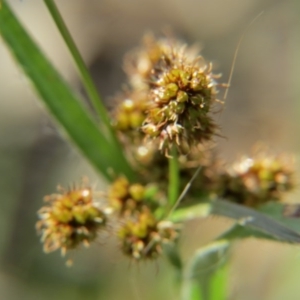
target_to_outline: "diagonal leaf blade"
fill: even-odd
[[[300,221],[299,217],[288,217],[284,215],[284,208],[290,207],[289,208],[293,207],[294,206],[292,205],[287,205],[287,206],[283,204],[274,202],[271,202],[259,207],[259,211],[264,214],[268,215],[271,217],[284,224],[288,227],[300,233]],[[298,207],[298,205],[295,205],[294,207]]]
[[[228,230],[219,236],[216,240],[231,240],[249,238],[253,237],[257,238],[270,240],[277,241],[283,241],[279,239],[279,238],[267,233],[251,228],[236,223]]]
[[[210,215],[215,215],[227,217],[235,220],[238,222],[226,233],[219,238],[238,239],[253,237],[273,240],[276,241],[290,243],[300,243],[300,220],[296,218],[290,218],[284,217],[282,213],[283,205],[278,203],[270,203],[263,206],[257,211],[253,209],[224,200],[213,200],[188,207],[176,209],[171,215],[169,219],[174,222],[183,222],[192,219],[206,217]]]
[[[172,212],[173,213],[169,216],[169,220],[176,223],[182,222],[190,220],[197,218],[201,218],[206,217],[210,214],[211,206],[210,202],[206,202],[198,204],[192,206],[181,208],[179,208]]]
[[[46,106],[57,121],[64,129],[70,138],[95,168],[99,172],[108,180],[112,180],[112,176],[108,169],[113,169],[116,174],[123,174],[132,179],[134,175],[123,155],[120,155],[120,150],[112,146],[104,135],[98,128],[78,98],[72,91],[62,78],[32,40],[14,15],[7,3],[3,1],[0,13],[0,33],[17,61],[21,66],[24,71],[31,80],[35,88]]]
[[[291,227],[288,219],[281,218],[276,220],[274,214],[269,216],[260,212],[246,207],[241,205],[222,200],[216,200],[212,201],[212,205],[210,213],[212,214],[224,216],[237,220],[240,226],[236,227],[235,235],[236,237],[240,236],[242,238],[253,236],[261,238],[267,238],[283,242],[292,243],[300,243],[300,233],[296,231],[293,227]],[[243,232],[241,226],[246,228]],[[236,233],[239,231],[240,235]]]

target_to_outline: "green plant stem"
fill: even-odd
[[[124,170],[131,168],[125,158],[120,144],[116,137],[114,130],[111,125],[106,109],[95,86],[87,68],[77,47],[62,17],[58,9],[53,0],[43,0],[50,13],[55,23],[67,46],[71,54],[78,69],[83,84],[90,100],[99,117],[100,117],[109,136],[108,137],[116,153],[119,152],[120,157],[123,157]],[[131,171],[132,176],[128,179],[132,182],[135,178],[134,174],[133,176],[133,171]]]
[[[179,186],[180,182],[179,173],[179,165],[177,151],[175,147],[172,147],[171,153],[171,157],[169,159],[169,176],[168,191],[168,195],[169,207],[173,207],[176,202],[178,198],[179,194]]]
[[[190,181],[188,182],[178,198],[177,199],[175,203],[173,205],[168,213],[167,217],[170,218],[173,213],[178,207],[181,202],[186,195],[196,177],[197,177],[199,173],[202,168],[203,167],[199,166],[192,177]],[[179,169],[178,171],[178,178],[179,176]],[[190,215],[189,211],[187,216],[187,218],[189,214]],[[199,214],[199,209],[198,212]]]
[[[102,103],[101,99],[96,89],[88,70],[87,70],[86,66],[78,49],[66,26],[64,21],[57,7],[54,2],[55,1],[49,0],[43,0],[48,9],[55,23],[67,46],[74,60],[77,67],[83,83],[87,93],[98,115],[102,118],[103,122],[107,128],[110,127],[110,124],[106,109]]]

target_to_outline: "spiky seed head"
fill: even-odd
[[[141,210],[144,206],[144,200],[146,188],[142,185],[138,183],[131,184],[125,177],[120,177],[115,180],[111,185],[108,192],[108,201],[111,207],[120,213],[121,216],[127,215],[131,215],[133,212]]]
[[[252,157],[244,157],[234,164],[223,177],[223,195],[231,200],[248,206],[255,207],[268,201],[281,201],[285,192],[292,190],[295,186],[295,178],[293,166],[293,158],[284,155],[272,156],[262,153]]]
[[[173,223],[167,222],[169,224],[164,224],[165,222],[160,222],[152,215],[150,211],[144,211],[138,214],[137,214],[130,219],[126,220],[120,229],[118,235],[121,241],[121,248],[123,253],[136,260],[153,259],[157,258],[161,254],[163,243],[174,243],[178,237],[178,228],[175,227]]]
[[[148,33],[143,37],[141,46],[133,50],[126,55],[124,61],[124,69],[128,76],[130,84],[135,90],[148,89],[151,84],[152,79],[155,78],[161,72],[160,65],[164,63],[170,59],[170,55],[173,51],[173,47],[180,49],[184,47],[184,43],[178,40],[169,38],[163,38],[157,39],[152,33]]]
[[[134,90],[132,91],[127,91],[122,94],[116,97],[117,104],[113,112],[113,125],[117,131],[128,134],[138,134],[139,132],[138,130],[142,125],[145,119],[147,106],[148,104],[148,99],[146,91],[138,91]]]
[[[100,209],[94,200],[92,188],[88,186],[82,187],[74,187],[67,190],[60,189],[60,193],[51,195],[44,197],[47,204],[38,211],[38,214],[40,218],[36,225],[39,234],[41,234],[41,240],[44,244],[44,251],[47,253],[60,249],[64,255],[67,251],[75,248],[81,244],[87,245],[96,238],[99,230],[105,228],[107,217],[103,210]]]
[[[192,57],[186,53],[183,49],[174,47],[162,50],[164,53],[158,65],[153,68],[153,75],[149,84],[149,106],[146,112],[146,117],[141,130],[151,139],[156,138],[160,140],[160,149],[167,152],[174,144],[181,150],[187,146],[189,148],[193,145],[212,139],[213,135],[216,134],[217,127],[214,123],[211,114],[213,105],[216,101],[217,85],[215,81],[216,76],[211,71],[211,64],[207,64],[202,57]]]

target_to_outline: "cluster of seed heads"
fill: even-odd
[[[111,206],[115,208],[120,218],[121,222],[120,228],[118,231],[118,237],[122,240],[121,247],[124,253],[135,259],[156,258],[162,251],[162,244],[167,243],[175,243],[178,236],[178,226],[176,227],[173,223],[159,220],[155,217],[154,210],[158,207],[158,203],[155,203],[155,194],[149,197],[147,195],[148,189],[144,186],[140,184],[130,184],[126,178],[121,177],[112,184],[108,192],[108,200]]]
[[[86,183],[82,186],[78,187],[74,187],[68,190],[60,189],[60,193],[44,197],[47,205],[40,209],[38,213],[40,218],[36,226],[38,231],[41,235],[41,240],[44,244],[44,251],[47,253],[60,249],[63,255],[68,251],[76,248],[82,244],[87,246],[97,238],[101,232],[107,231],[111,223],[116,230],[116,236],[120,239],[121,249],[125,254],[136,260],[150,258],[155,258],[161,253],[162,243],[175,243],[178,236],[178,228],[172,222],[162,222],[156,218],[152,211],[153,205],[149,205],[146,200],[147,188],[140,184],[130,184],[125,177],[121,177],[114,181],[106,194],[100,193],[103,199],[96,201],[97,192],[93,192],[92,188]]]
[[[100,201],[98,194],[86,182],[81,186],[66,190],[60,189],[58,193],[45,197],[47,203],[39,212],[40,219],[36,225],[46,252],[51,252],[60,249],[63,254],[81,244],[88,245],[96,239],[100,233],[112,227],[120,241],[121,249],[124,254],[136,260],[157,258],[162,252],[164,243],[175,245],[179,237],[180,227],[164,218],[170,207],[167,200],[168,174],[168,164],[170,159],[178,159],[180,186],[182,190],[198,167],[203,166],[193,186],[184,197],[194,203],[194,191],[198,202],[200,193],[207,199],[218,197],[255,208],[270,200],[281,201],[285,192],[295,188],[294,172],[291,163],[281,156],[257,155],[251,158],[247,157],[228,167],[221,162],[211,141],[218,128],[212,118],[213,107],[216,102],[217,89],[216,76],[212,72],[212,65],[204,60],[193,47],[188,48],[181,42],[172,38],[156,39],[151,35],[146,35],[142,46],[125,56],[125,70],[128,76],[129,88],[116,98],[117,102],[112,115],[112,122],[129,160],[139,177],[139,182],[133,183],[123,176],[118,177],[109,187],[107,193],[101,193]],[[171,149],[177,153],[176,157],[170,158],[169,153]]]
[[[122,246],[123,252],[129,256],[139,260],[143,258],[149,258],[154,259],[158,257],[162,252],[163,244],[169,243],[174,244],[178,237],[178,231],[174,224],[170,222],[164,221],[159,222],[151,213],[150,211],[145,211],[128,220],[121,228],[118,234],[122,241]]]

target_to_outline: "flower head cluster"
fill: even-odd
[[[81,244],[87,245],[96,239],[100,232],[107,227],[117,229],[113,231],[119,240],[122,252],[134,260],[155,259],[161,254],[164,244],[175,245],[179,236],[180,228],[169,220],[174,211],[180,208],[181,197],[176,202],[177,190],[183,190],[186,198],[185,208],[192,205],[201,198],[206,200],[213,196],[219,197],[252,207],[256,207],[270,200],[281,201],[284,193],[295,187],[294,172],[289,161],[281,156],[256,155],[252,158],[245,157],[226,170],[214,151],[211,142],[218,129],[212,117],[215,105],[218,85],[215,80],[220,76],[212,74],[212,64],[207,62],[192,48],[187,47],[179,41],[171,38],[157,39],[147,34],[141,47],[127,55],[125,61],[125,70],[128,76],[129,89],[117,98],[118,102],[112,113],[112,123],[125,150],[129,162],[139,178],[139,182],[132,182],[124,176],[116,178],[110,185],[107,192],[101,194],[102,198],[101,206],[95,202],[96,193],[86,184],[45,197],[47,203],[39,212],[40,219],[37,224],[37,229],[41,236],[45,252],[61,249],[62,253],[75,248]],[[169,154],[171,150],[174,154],[171,161]],[[171,196],[168,200],[168,191]]]
[[[127,55],[125,62],[125,70],[128,75],[130,84],[134,95],[139,94],[142,90],[143,95],[135,105],[131,105],[134,116],[138,113],[138,122],[131,116],[131,112],[124,114],[124,107],[129,103],[127,99],[120,103],[116,110],[116,128],[122,130],[132,123],[140,125],[140,131],[144,134],[145,140],[158,141],[158,149],[167,155],[172,146],[176,146],[183,154],[190,151],[191,147],[212,139],[218,129],[211,116],[213,105],[216,101],[217,85],[215,81],[219,76],[212,74],[212,63],[206,63],[202,56],[198,55],[193,47],[187,48],[184,44],[177,40],[164,38],[156,40],[152,35],[147,35],[144,39],[143,46]],[[143,119],[142,124],[139,122]]]
[[[291,190],[295,187],[294,172],[289,159],[287,157],[273,156],[275,157],[261,155],[253,158],[245,157],[233,165],[231,169],[226,172],[222,177],[222,190],[221,194],[226,198],[231,200],[248,206],[255,207],[270,200],[277,201],[281,200],[284,193]]]
[[[151,212],[146,210],[127,220],[119,230],[118,235],[122,241],[121,247],[123,252],[127,255],[137,260],[148,258],[153,259],[158,257],[162,252],[162,245],[165,243],[173,243],[177,240],[178,236],[178,229],[176,229],[173,223],[164,221],[160,222],[151,214]]]
[[[190,63],[182,52],[174,52],[169,59],[165,60],[165,67],[161,73],[153,83],[155,86],[151,91],[150,97],[152,101],[149,107],[145,121],[142,127],[143,132],[150,138],[159,138],[159,149],[166,151],[173,145],[177,145],[180,150],[189,150],[191,146],[211,139],[216,130],[216,127],[209,113],[215,100],[216,89],[214,80],[211,71],[211,67],[205,64],[201,66],[199,57]]]
[[[107,217],[104,211],[100,209],[96,203],[94,202],[92,189],[87,186],[85,187],[75,187],[66,191],[62,190],[60,194],[55,194],[45,197],[47,205],[42,208],[38,212],[40,219],[37,223],[37,229],[42,235],[41,239],[44,244],[44,252],[51,252],[61,248],[63,254],[68,250],[76,248],[78,245],[83,244],[87,245],[97,237],[98,231],[104,228],[106,224]]]
[[[158,205],[158,201],[155,201],[155,193],[152,192],[148,193],[148,188],[142,184],[136,183],[131,183],[124,177],[120,177],[113,182],[108,191],[108,204],[114,209],[121,224],[117,232],[118,237],[121,242],[121,248],[124,253],[134,259],[138,260],[148,258],[156,258],[162,251],[162,245],[165,243],[174,243],[178,236],[178,230],[172,222],[160,222],[156,217],[154,212]]]
[[[114,127],[119,131],[125,133],[133,133],[137,134],[145,119],[147,106],[147,93],[144,91],[133,91],[130,93],[129,91],[120,97],[122,100],[116,108],[114,112]]]
[[[146,188],[142,185],[138,183],[130,184],[128,180],[124,177],[120,177],[113,182],[110,187],[108,193],[108,200],[110,205],[114,210],[119,211],[121,215],[131,215],[133,212],[140,211],[145,204],[145,198]]]
[[[44,244],[44,251],[48,253],[60,249],[64,255],[67,251],[75,248],[81,244],[89,245],[107,225],[109,223],[118,223],[116,232],[120,242],[122,251],[134,259],[155,258],[161,253],[163,243],[174,243],[178,235],[178,230],[172,222],[159,221],[155,215],[155,210],[158,206],[158,202],[155,201],[156,191],[139,183],[131,183],[124,177],[119,177],[111,185],[106,194],[102,193],[102,210],[94,201],[95,194],[89,186],[80,187],[76,187],[66,191],[62,190],[60,194],[55,194],[44,197],[48,204],[39,210],[40,219],[37,223],[37,229],[41,236],[41,240]]]

